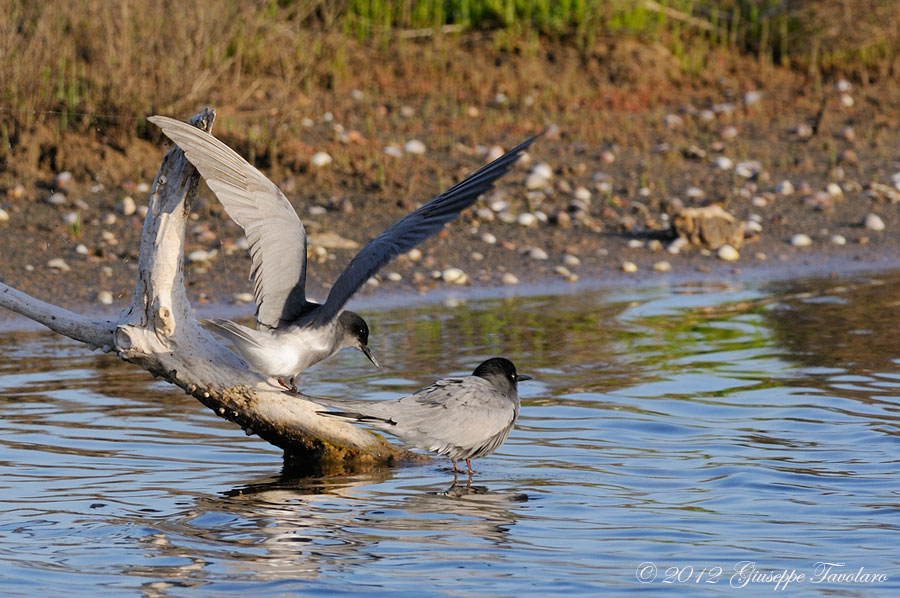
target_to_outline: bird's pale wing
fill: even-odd
[[[479,196],[491,188],[494,181],[507,172],[523,151],[535,141],[536,135],[480,169],[453,187],[445,191],[397,222],[365,246],[351,261],[334,283],[324,304],[317,310],[316,325],[323,325],[335,318],[353,294],[378,270],[393,258],[440,231],[446,223],[454,218],[463,210],[475,202]]]
[[[353,407],[365,416],[383,418],[380,422],[357,420],[376,427],[429,450],[442,446],[448,447],[453,446],[468,449],[480,449],[487,443],[504,440],[506,431],[513,425],[517,415],[516,404],[495,390],[491,384],[480,378],[470,376],[462,378],[450,378],[441,380],[409,396],[393,401],[361,403],[353,401]],[[422,446],[427,441],[432,447]]]
[[[274,328],[281,323],[296,319],[305,305],[306,255],[306,236],[304,228],[294,209],[275,184],[226,145],[211,135],[187,123],[162,116],[154,116],[147,119],[162,129],[163,133],[179,146],[215,194],[231,218],[244,229],[248,241],[251,258],[251,278],[254,282],[254,292],[257,309],[257,320],[263,325]]]

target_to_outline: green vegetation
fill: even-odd
[[[15,143],[17,132],[52,114],[62,130],[145,133],[144,116],[156,112],[188,114],[207,101],[224,108],[253,104],[269,130],[297,128],[299,94],[335,89],[340,81],[370,73],[352,72],[361,53],[385,62],[397,59],[397,47],[416,47],[405,56],[433,61],[420,65],[436,78],[443,76],[441,61],[449,60],[449,52],[429,54],[427,47],[462,46],[474,39],[500,51],[535,52],[537,48],[575,49],[585,62],[597,55],[597,46],[626,38],[668,53],[686,78],[703,72],[715,54],[753,55],[763,63],[789,67],[818,76],[837,74],[873,79],[894,73],[900,53],[900,7],[892,0],[800,0],[788,4],[777,0],[417,0],[258,0],[246,2],[211,0],[201,3],[84,0],[13,1],[0,4],[0,129],[8,140],[0,152]]]

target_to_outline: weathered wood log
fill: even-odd
[[[293,464],[314,467],[348,463],[385,463],[412,456],[370,433],[340,420],[321,417],[315,413],[322,407],[299,395],[289,394],[275,381],[253,371],[235,354],[220,344],[202,327],[194,316],[185,289],[183,276],[185,228],[192,201],[201,178],[179,148],[173,147],[164,157],[152,187],[142,236],[136,284],[130,303],[116,321],[92,319],[47,303],[0,283],[0,305],[40,323],[58,333],[85,343],[91,348],[111,352],[182,388],[220,416],[239,425],[248,433],[253,433],[285,451],[286,460]],[[210,132],[216,113],[207,108],[189,121],[195,126]]]

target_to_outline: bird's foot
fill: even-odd
[[[294,394],[300,394],[292,378],[291,378],[289,384],[284,378],[277,378],[278,383],[290,392]]]

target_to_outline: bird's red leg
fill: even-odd
[[[465,460],[467,465],[468,470],[468,474],[471,478],[474,472],[472,468],[470,459],[466,458],[468,459]]]

